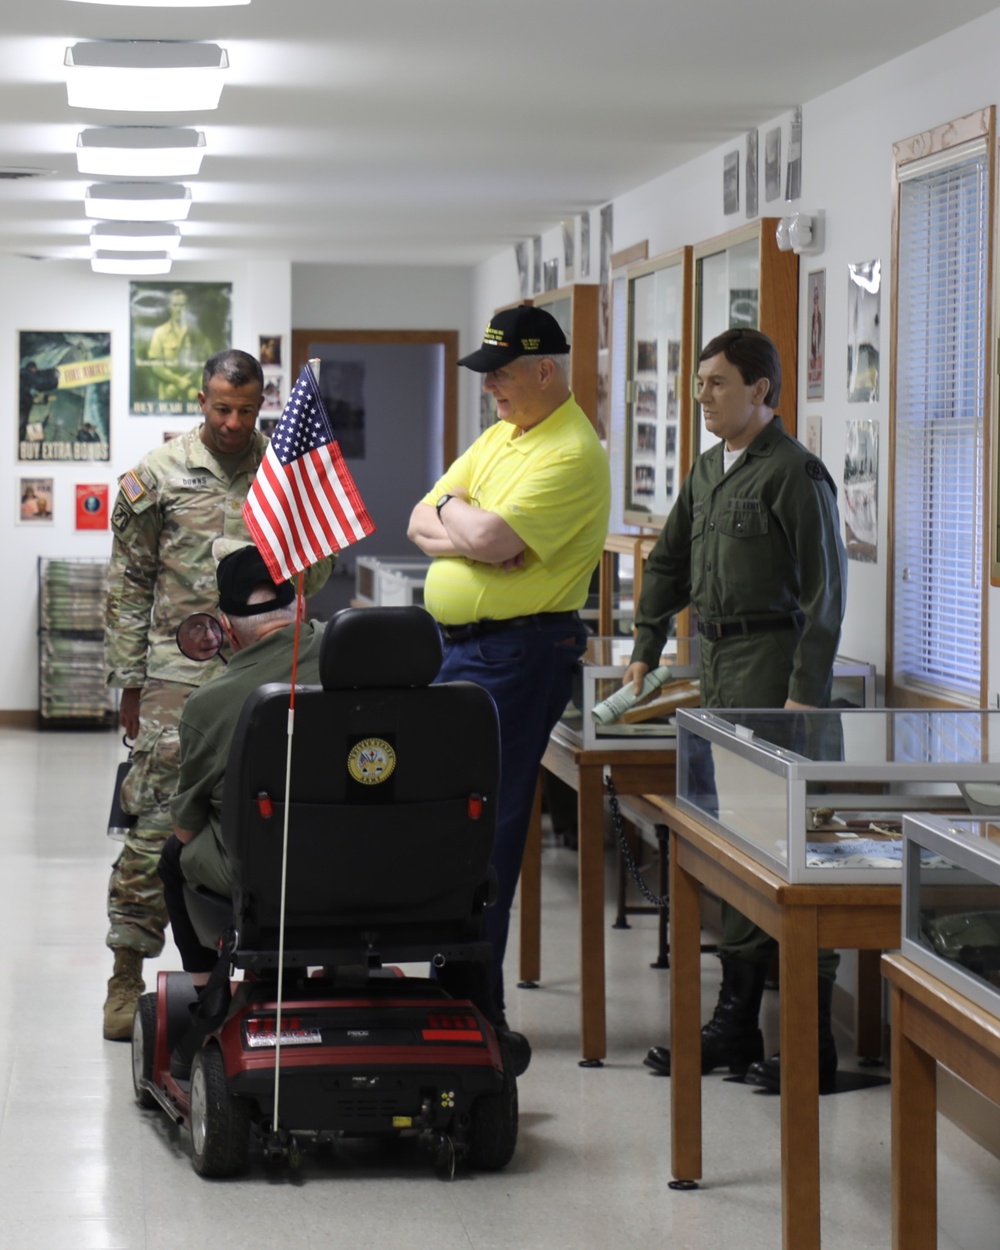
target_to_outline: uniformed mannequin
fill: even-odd
[[[840,534],[835,485],[822,462],[787,433],[775,411],[780,396],[781,366],[774,343],[758,330],[731,329],[711,341],[700,355],[697,388],[707,430],[722,440],[697,458],[647,562],[636,617],[636,642],[625,680],[638,690],[646,673],[658,664],[672,617],[690,604],[698,613],[702,706],[808,708],[828,705],[845,601],[847,559]],[[767,965],[777,944],[731,906],[724,904],[720,953],[724,979],[713,1018],[702,1030],[702,1070],[725,1066],[777,1089],[780,1071],[776,1058],[765,1061],[758,1017]],[[830,997],[839,956],[830,950],[820,954],[820,1085],[828,1091],[835,1084],[837,1059],[830,1024]],[[655,1072],[670,1073],[670,1051],[654,1046],[644,1060]]]

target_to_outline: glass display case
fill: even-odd
[[[570,385],[578,404],[594,424],[598,426],[598,321],[599,287],[595,284],[575,284],[536,295],[526,302],[545,309],[558,321],[570,344]]]
[[[991,799],[995,814],[950,818],[933,814],[906,815],[903,820],[903,898],[901,950],[909,959],[990,1012],[1000,1017],[1000,785],[993,785]]]
[[[678,710],[677,804],[773,872],[791,883],[900,883],[903,852],[902,821],[905,812],[970,813],[969,800],[1000,780],[1000,710],[937,710],[854,708],[799,711],[773,710]]]
[[[699,699],[698,666],[698,638],[674,638],[668,640],[660,663],[670,668],[672,680],[660,687],[655,696],[629,711],[619,720],[609,724],[598,724],[593,717],[593,709],[605,699],[621,690],[633,645],[632,637],[592,637],[583,658],[571,700],[559,723],[560,736],[582,749],[609,748],[619,750],[640,750],[673,748],[676,738],[675,715],[679,706],[697,706]]]
[[[355,595],[353,601],[354,606],[392,606],[423,605],[423,586],[431,561],[430,557],[412,556],[366,556],[355,559]]]
[[[730,328],[748,327],[762,330],[775,342],[782,365],[782,390],[778,407],[786,430],[795,435],[797,424],[798,262],[796,253],[778,251],[775,236],[777,218],[764,218],[693,248],[694,268],[692,328],[694,373],[701,350],[712,338]],[[716,439],[706,431],[697,402],[692,423],[693,455],[708,448]]]
[[[624,522],[635,525],[661,528],[674,502],[679,485],[690,463],[691,339],[684,331],[689,322],[692,248],[686,248],[629,267],[627,271],[627,351]]]

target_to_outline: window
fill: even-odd
[[[983,704],[984,502],[987,497],[985,451],[989,390],[990,227],[992,172],[992,111],[897,146],[897,243],[892,405],[893,480],[892,484],[891,649],[888,701],[897,705]],[[969,135],[988,116],[986,132]]]

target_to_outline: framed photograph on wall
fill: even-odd
[[[726,154],[724,158],[723,181],[723,208],[726,215],[736,213],[739,208],[739,177],[740,155],[738,149]]]
[[[107,461],[110,456],[111,333],[45,330],[19,332],[19,405],[18,460],[31,462],[74,461],[78,462]]]
[[[210,356],[230,346],[232,331],[232,285],[228,283],[188,283],[134,282],[130,284],[130,412],[134,415],[159,416],[201,416],[198,396],[204,363]]]
[[[880,287],[881,267],[880,260],[848,264],[847,401],[853,403],[876,402],[879,397],[880,356]]]
[[[806,398],[810,400],[820,400],[824,398],[825,350],[825,270],[809,272],[807,281],[808,287],[807,303],[809,320],[809,329],[807,371],[807,389]]]
[[[23,476],[18,478],[16,495],[17,503],[16,524],[51,524],[54,519],[54,481],[52,477],[31,477]]]
[[[75,528],[79,531],[100,531],[108,529],[109,513],[109,485],[105,483],[75,484]]]
[[[258,358],[262,367],[273,366],[277,367],[282,365],[282,337],[278,335],[260,335],[259,342]]]

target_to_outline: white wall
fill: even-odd
[[[192,420],[128,415],[129,379],[128,278],[93,274],[85,262],[35,262],[19,258],[0,257],[0,289],[7,295],[0,308],[0,376],[9,379],[6,428],[8,472],[0,477],[0,522],[8,598],[4,624],[0,629],[0,710],[29,710],[37,707],[36,579],[37,557],[109,556],[111,544],[110,532],[76,532],[74,488],[77,483],[108,483],[113,502],[118,477],[161,440],[165,431],[190,428]],[[18,372],[18,330],[111,331],[112,368],[110,461],[85,463],[17,462],[16,380]],[[229,265],[175,265],[170,278],[180,281],[227,281],[233,283],[233,345],[256,354],[260,335],[282,334],[290,351],[291,304],[289,264],[270,263]],[[15,525],[17,477],[42,475],[54,478],[54,524]]]
[[[779,200],[765,202],[761,167],[760,204],[762,215],[775,216],[798,209],[823,211],[825,220],[824,252],[800,258],[799,429],[810,412],[822,416],[822,455],[838,484],[842,483],[847,420],[876,419],[880,438],[879,559],[874,566],[850,561],[848,603],[841,652],[875,663],[884,675],[887,562],[888,391],[890,327],[892,143],[1000,101],[996,64],[1000,51],[1000,9],[804,105],[802,198],[790,206]],[[687,165],[618,197],[614,203],[614,251],[648,239],[650,256],[706,240],[743,224],[744,214],[725,216],[722,207],[723,155],[744,143],[741,135]],[[883,262],[880,400],[871,404],[846,403],[847,264],[877,258]],[[806,283],[809,270],[826,269],[826,401],[806,402]],[[473,313],[484,324],[492,309],[517,298],[520,292],[512,247],[477,268],[473,283]],[[996,611],[998,591],[990,591],[991,610],[989,691],[1000,690],[1000,615]],[[558,231],[543,235],[543,256],[557,254]],[[764,132],[784,116],[759,127],[762,167]],[[596,213],[591,232],[596,247]]]
[[[295,264],[292,268],[293,302],[293,325],[300,329],[459,330],[459,356],[477,347],[483,329],[472,314],[469,268],[408,266],[331,266]],[[462,369],[458,389],[458,417],[459,447],[465,447],[479,433],[479,382]]]

